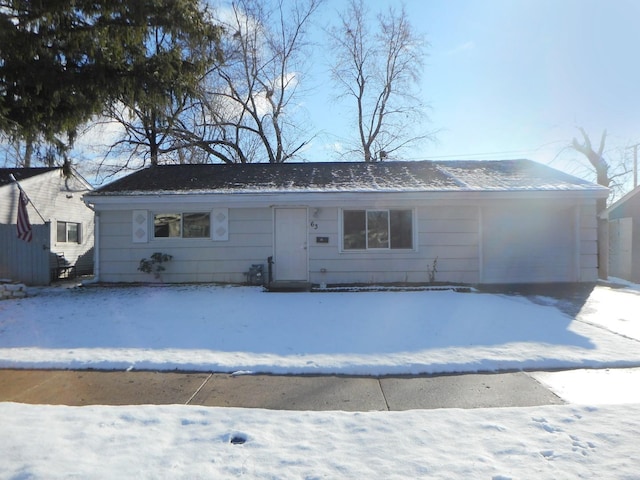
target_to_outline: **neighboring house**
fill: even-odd
[[[597,280],[596,199],[606,197],[608,189],[527,160],[505,161],[431,161],[364,163],[309,163],[157,166],[141,170],[85,195],[85,200],[96,210],[96,277],[103,282],[128,282],[149,281],[152,277],[137,270],[140,261],[156,252],[173,255],[161,277],[164,282],[244,282],[253,265],[263,265],[265,273],[272,258],[272,282],[306,282],[314,284],[364,284],[448,282],[470,284],[538,283],[543,282],[593,282]]]
[[[93,187],[72,168],[54,167],[37,168],[0,168],[0,271],[0,277],[35,285],[47,284],[61,276],[68,276],[93,273],[94,213],[82,200],[82,195],[90,191]],[[19,190],[11,175],[16,179],[31,201],[27,208],[29,219],[33,227],[33,240],[28,243],[17,238],[16,225]]]
[[[609,275],[630,281],[640,283],[640,186],[636,188],[610,206],[603,214],[609,221]]]

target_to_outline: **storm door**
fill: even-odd
[[[276,208],[275,213],[274,281],[307,281],[308,277],[307,234],[307,208]]]

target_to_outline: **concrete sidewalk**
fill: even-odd
[[[564,402],[526,373],[520,372],[510,373],[404,377],[298,376],[252,375],[131,371],[0,370],[0,401],[11,402],[81,406],[88,405],[184,404],[206,406],[260,408],[286,410],[398,411],[412,409],[501,407],[559,404]]]

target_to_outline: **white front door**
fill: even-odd
[[[274,281],[306,281],[308,277],[307,244],[308,239],[307,230],[307,208],[277,208],[275,212],[275,234]]]

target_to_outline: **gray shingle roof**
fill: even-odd
[[[91,195],[139,195],[165,193],[270,193],[293,192],[390,192],[411,191],[415,192],[444,191],[539,191],[602,190],[602,187],[529,160],[507,160],[501,161],[403,161],[373,163],[355,162],[334,162],[267,164],[263,163],[243,164],[166,165],[146,168],[93,191]]]
[[[38,168],[0,168],[0,187],[12,183],[10,176],[12,173],[18,182],[22,180],[48,172],[59,169],[61,167],[40,167]]]

